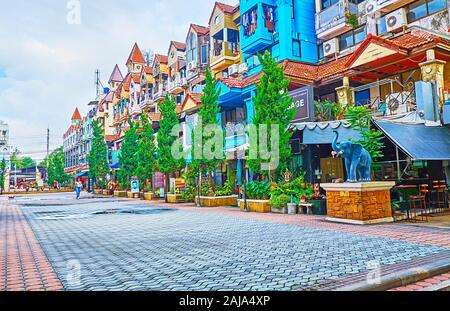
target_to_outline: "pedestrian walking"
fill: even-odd
[[[75,189],[76,195],[76,199],[78,200],[80,196],[82,188],[83,188],[83,184],[82,184],[81,180],[79,180],[76,182]]]

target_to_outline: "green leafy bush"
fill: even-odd
[[[227,180],[224,184],[224,186],[219,188],[216,188],[215,191],[215,196],[229,196],[233,194],[233,188],[234,186],[232,181],[231,180]]]
[[[265,181],[263,182],[253,181],[248,183],[246,187],[247,189],[247,196],[249,199],[256,200],[268,200],[270,197],[270,183]]]
[[[280,209],[288,207],[287,206],[287,204],[291,202],[291,200],[290,196],[285,194],[280,194],[282,195],[275,196],[274,195],[270,201],[269,205],[274,208]]]
[[[291,199],[292,197],[292,202],[298,204],[303,196],[306,198],[310,198],[314,193],[312,185],[305,182],[304,175],[295,179],[289,183],[283,183],[279,184],[271,191],[271,195],[274,196],[287,195]]]

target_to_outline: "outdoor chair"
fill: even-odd
[[[409,197],[409,204],[411,216],[411,220],[417,221],[417,217],[421,217],[423,222],[424,221],[428,222],[428,215],[429,211],[427,207],[426,197],[428,193],[428,185],[424,184],[423,184],[419,186],[419,194],[417,195],[413,195]]]

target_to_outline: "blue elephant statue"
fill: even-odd
[[[345,166],[347,174],[347,182],[355,183],[359,181],[360,182],[371,182],[371,167],[372,159],[369,153],[362,145],[353,143],[349,141],[343,141],[338,144],[339,134],[336,130],[335,132],[334,130],[335,136],[332,143],[332,147],[335,155],[339,157],[343,157],[345,161]],[[360,176],[358,181],[357,174]]]

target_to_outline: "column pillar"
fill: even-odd
[[[437,84],[439,100],[439,107],[442,108],[444,101],[444,67],[447,62],[437,59],[436,60],[435,52],[434,48],[426,51],[427,61],[419,64],[421,70],[422,78],[423,82],[433,82]]]
[[[341,87],[336,88],[337,95],[338,99],[338,103],[345,107],[354,103],[354,97],[355,99],[354,93],[354,89],[350,86],[350,82],[349,77],[344,77],[343,80],[343,86]]]

